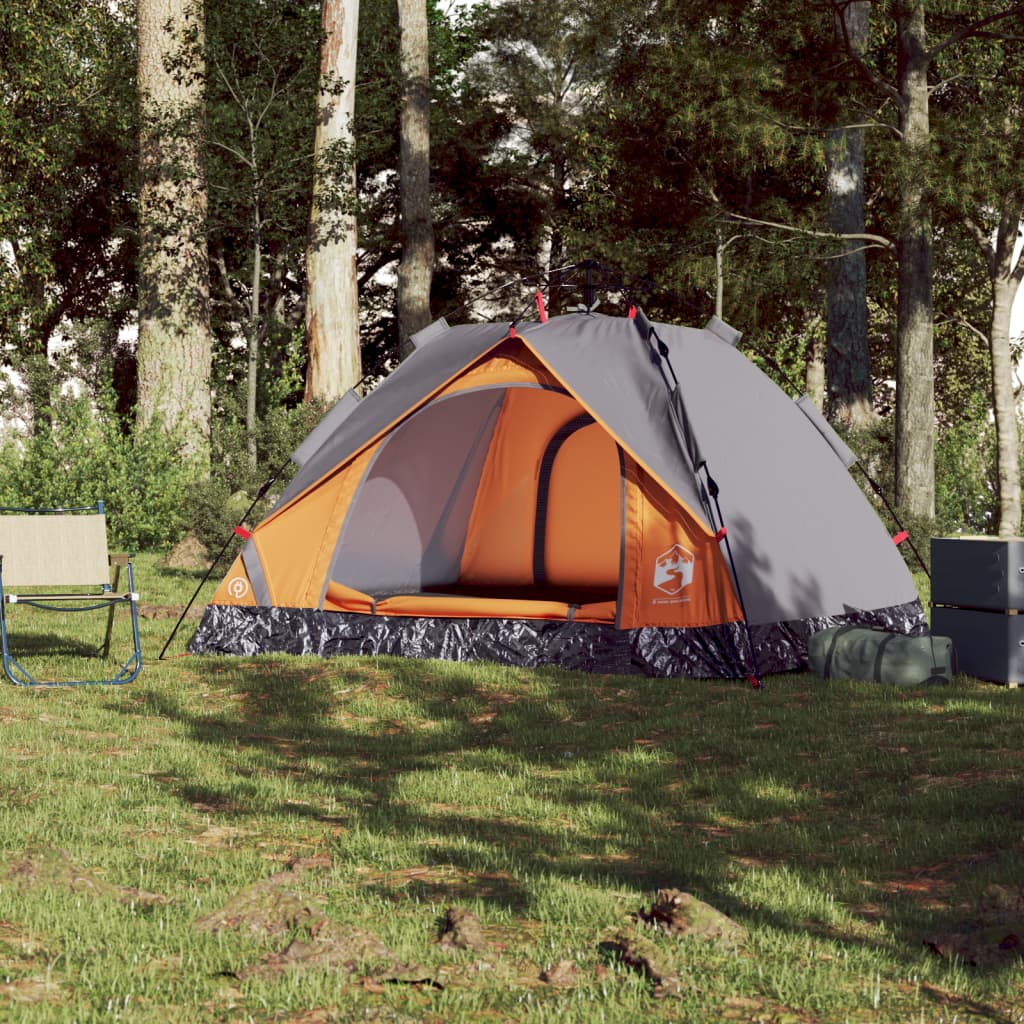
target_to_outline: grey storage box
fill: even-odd
[[[955,538],[933,538],[931,542],[932,581],[931,631],[950,637],[954,643],[960,671],[983,679],[1016,687],[1024,683],[1024,538],[959,537]]]

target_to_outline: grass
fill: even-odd
[[[0,755],[0,1020],[106,1022],[553,1021],[1024,1022],[1024,979],[1013,953],[977,967],[930,950],[924,940],[959,933],[992,886],[1018,896],[1024,883],[1022,777],[1024,761],[1024,695],[964,678],[944,689],[898,690],[798,676],[777,677],[759,694],[740,683],[655,680],[390,659],[156,658],[198,577],[158,571],[155,558],[141,558],[137,580],[145,609],[143,674],[131,686],[35,690],[8,686],[0,697],[4,742]],[[747,928],[748,940],[737,949],[658,933],[634,918],[669,886],[693,893]],[[644,971],[609,953],[608,935],[624,929],[647,940],[680,983],[662,998]],[[436,939],[448,908],[470,910],[482,926],[476,948],[450,949]],[[48,668],[77,672],[81,652],[70,648]],[[25,608],[27,632],[58,628]],[[170,652],[184,649],[187,627]]]

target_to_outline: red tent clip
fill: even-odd
[[[727,535],[727,528],[723,525],[718,531],[715,535],[715,541],[720,543]]]
[[[907,530],[903,530],[894,535],[892,539],[894,544],[899,545],[910,538]]]
[[[747,678],[751,685],[753,689],[758,690],[762,688],[762,682],[758,677],[754,675],[748,674]]]
[[[237,536],[246,541],[250,539],[252,535],[250,531],[241,525],[234,526],[234,532]]]
[[[629,319],[636,319],[637,313],[637,307],[633,304],[629,309],[628,315]]]
[[[542,292],[538,290],[535,296],[540,322],[543,323],[547,322],[548,317]]]
[[[514,325],[510,325],[508,337],[511,338],[516,338],[516,330]]]

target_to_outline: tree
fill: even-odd
[[[1010,329],[1011,312],[1024,275],[1024,265],[1019,252],[1024,226],[1024,189],[1019,171],[1024,154],[1024,45],[1016,26],[992,26],[965,53],[938,64],[940,80],[934,91],[939,147],[937,159],[950,186],[938,190],[936,204],[951,243],[962,228],[976,246],[988,295],[987,311],[976,319],[964,312],[957,318],[984,340],[989,350],[990,403],[995,426],[996,478],[998,486],[998,517],[994,527],[1000,536],[1017,536],[1021,523],[1019,422]]]
[[[313,174],[308,141],[313,138],[320,45],[320,12],[314,5],[280,0],[208,0],[207,19],[209,187],[210,204],[209,225],[214,332],[222,343],[215,355],[215,373],[225,386],[238,379],[246,381],[241,399],[250,464],[257,460],[257,420],[269,404],[291,400],[292,378],[281,371],[304,357],[293,340],[303,319],[303,267]],[[245,337],[244,367],[239,366],[238,336]]]
[[[930,138],[928,70],[931,60],[927,45],[924,0],[896,0],[894,7],[897,41],[897,82],[895,88],[903,163],[898,208],[897,275],[898,280],[895,498],[898,506],[917,516],[931,518],[935,510],[934,485],[935,418],[934,409],[934,313],[932,289],[933,259],[932,216],[927,196]]]
[[[490,95],[491,103],[504,114],[505,134],[492,150],[491,161],[502,166],[530,198],[523,210],[517,265],[523,276],[536,269],[548,273],[578,260],[568,234],[572,211],[590,170],[580,141],[592,113],[596,112],[611,54],[617,46],[615,35],[605,33],[608,13],[604,3],[592,1],[554,8],[540,0],[501,1],[480,9],[479,31],[488,44],[469,70],[475,84]],[[556,277],[549,294],[551,312],[560,312],[561,300]]]
[[[314,186],[306,261],[307,286],[306,327],[308,354],[305,400],[334,402],[361,379],[356,266],[357,254],[357,224],[354,211],[355,181],[353,128],[359,0],[322,0],[322,42],[315,142]]]
[[[204,14],[202,0],[139,0],[137,10],[140,126],[138,406],[138,427],[180,432],[184,452],[202,461],[209,459],[211,342],[209,300],[209,273],[206,234],[207,199],[204,152]]]
[[[407,355],[411,349],[410,337],[431,322],[430,293],[434,255],[434,236],[430,205],[430,109],[431,103],[428,24],[426,0],[397,0],[402,80],[400,168],[402,258],[399,267],[397,300],[399,336],[402,355]]]
[[[0,334],[4,361],[26,381],[29,408],[16,410],[39,430],[49,422],[58,371],[53,359],[56,339],[68,357],[74,357],[69,330],[76,321],[104,322],[104,336],[114,338],[129,316],[134,288],[135,261],[133,197],[135,193],[134,78],[124,70],[131,64],[133,24],[107,3],[94,0],[44,3],[35,0],[0,7],[0,282]],[[108,345],[102,360],[112,358]]]
[[[938,57],[968,41],[988,34],[1000,22],[1024,14],[1024,5],[989,5],[988,13],[972,4],[967,16],[957,3],[932,7],[932,15],[944,14],[944,31],[935,43],[928,40],[925,0],[893,0],[890,10],[895,56],[895,76],[888,79],[884,58],[877,68],[862,60],[862,71],[896,107],[899,159],[897,221],[897,270],[896,455],[895,489],[897,504],[912,515],[932,517],[935,507],[934,451],[935,447],[933,251],[933,199],[935,168],[932,157],[933,141],[930,119],[930,74]]]
[[[872,386],[868,334],[866,252],[863,243],[854,238],[865,233],[865,128],[859,124],[854,104],[848,96],[840,98],[837,123],[826,131],[825,146],[829,228],[842,239],[839,252],[830,260],[826,296],[827,339],[825,369],[827,393],[826,408],[831,421],[849,429],[866,429],[877,419],[872,404]],[[849,51],[858,56],[863,54],[869,39],[871,0],[836,3],[835,22],[840,52]]]

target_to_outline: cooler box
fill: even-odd
[[[991,681],[1016,686],[1024,684],[1024,538],[957,537],[953,538],[933,538],[931,542],[931,631],[952,638],[957,655],[959,671]]]

